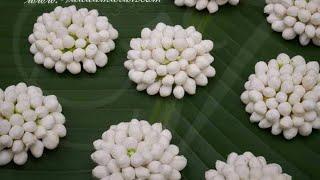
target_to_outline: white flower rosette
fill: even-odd
[[[268,14],[267,20],[271,25],[272,29],[277,32],[282,32],[282,37],[286,40],[291,40],[297,37],[299,37],[300,44],[304,46],[308,45],[311,41],[315,46],[320,46],[320,0],[266,0],[267,4],[264,9],[264,13]]]
[[[293,139],[298,133],[303,136],[307,136],[311,134],[313,128],[316,129],[320,129],[320,104],[319,100],[320,96],[320,86],[319,63],[315,61],[306,62],[302,56],[296,56],[292,58],[282,52],[278,57],[267,62],[260,61],[255,66],[255,74],[251,74],[244,86],[245,90],[241,95],[241,100],[246,106],[245,111],[251,114],[250,121],[254,123],[258,123],[260,128],[271,128],[272,134],[277,135],[282,133],[286,139]]]
[[[163,128],[161,123],[149,124],[149,122],[142,120],[133,119],[129,122],[123,122],[117,125],[112,125],[109,130],[105,131],[102,135],[102,139],[97,139],[93,144],[96,151],[91,155],[91,159],[98,165],[92,170],[93,177],[103,180],[132,180],[136,179],[165,180],[178,180],[182,178],[180,172],[187,164],[187,159],[183,156],[179,155],[179,149],[176,145],[170,144],[172,137],[172,133],[168,130]]]
[[[233,152],[233,153],[229,154],[226,162],[220,161],[221,160],[216,161],[215,165],[215,169],[211,169],[205,172],[205,180],[241,180],[239,179],[248,180],[291,180],[292,178],[291,176],[283,172],[281,166],[275,163],[268,164],[265,158],[261,156],[256,157],[250,152],[246,152],[241,155],[237,155],[239,154]]]
[[[240,0],[174,0],[175,5],[180,6],[194,7],[199,11],[207,9],[209,12],[210,13],[215,13],[219,10],[219,6],[222,6],[228,4],[235,6],[239,4]]]
[[[42,91],[40,88],[33,86],[28,86],[24,83],[20,83],[18,84],[7,87],[4,91],[0,89],[0,166],[6,165],[13,160],[15,164],[20,165],[25,164],[28,158],[28,152],[29,150],[34,157],[39,158],[41,157],[45,148],[52,150],[56,148],[59,143],[59,138],[66,137],[66,129],[64,125],[65,121],[65,117],[62,113],[62,108],[55,95],[44,96]]]
[[[208,83],[208,78],[215,76],[216,72],[214,68],[211,64],[214,60],[214,58],[210,53],[214,46],[213,42],[210,40],[202,40],[202,34],[199,32],[192,26],[185,29],[179,25],[174,26],[170,26],[163,23],[158,23],[154,29],[144,28],[141,32],[141,38],[135,38],[131,40],[130,45],[132,49],[127,52],[127,59],[124,63],[124,66],[129,70],[128,77],[137,85],[136,90],[141,91],[146,90],[149,95],[154,95],[159,93],[163,98],[173,94],[175,98],[180,99],[184,97],[185,92],[191,95],[196,94],[196,86],[206,86]]]
[[[46,69],[54,69],[58,73],[62,73],[66,70],[73,74],[79,74],[83,68],[87,73],[95,73],[98,67],[103,67],[108,63],[108,58],[106,54],[115,49],[115,45],[114,41],[118,36],[117,30],[108,22],[108,18],[105,16],[99,16],[97,9],[90,10],[83,8],[77,10],[75,6],[63,7],[58,6],[51,13],[45,13],[38,17],[37,21],[34,25],[33,32],[28,39],[31,44],[30,51],[34,56],[35,63],[43,65]]]

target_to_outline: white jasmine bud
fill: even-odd
[[[57,134],[52,131],[48,131],[46,135],[43,139],[42,141],[45,148],[46,147],[48,149],[55,149],[59,143],[59,138]]]
[[[13,153],[9,150],[3,150],[1,151],[0,152],[0,166],[3,166],[7,164],[11,161],[13,157]]]
[[[308,36],[304,33],[300,35],[299,40],[300,44],[303,46],[305,46],[309,44],[310,40],[310,38],[308,38]]]
[[[124,179],[133,180],[135,177],[135,172],[134,168],[130,167],[126,167],[128,168],[124,168],[122,172],[122,177],[123,175]]]
[[[24,129],[20,126],[15,125],[15,126],[12,127],[9,132],[9,136],[13,139],[21,139],[24,133]]]
[[[292,27],[294,26],[297,21],[296,18],[295,18],[291,16],[287,16],[284,18],[284,22],[287,26]]]
[[[283,17],[284,16],[286,12],[286,8],[281,4],[275,4],[273,9],[275,14],[279,17]]]
[[[99,51],[95,54],[97,55],[94,57],[94,61],[97,66],[99,67],[103,67],[107,64],[108,60],[108,58],[103,52]]]
[[[280,121],[280,126],[285,129],[289,129],[293,126],[293,122],[291,118],[288,116],[283,117]]]
[[[150,172],[154,174],[155,173],[160,173],[161,169],[161,163],[158,161],[153,161],[149,163],[148,168],[150,171]]]
[[[181,54],[181,57],[186,60],[189,61],[191,61],[195,59],[197,55],[197,51],[193,48],[189,48],[185,49]]]
[[[320,119],[318,118],[312,122],[312,127],[315,129],[320,129]]]
[[[23,137],[22,140],[22,141],[25,145],[26,147],[30,147],[31,145],[35,143],[36,139],[34,135],[32,133],[28,132],[26,132]]]
[[[249,99],[254,102],[257,102],[263,99],[263,96],[262,95],[259,91],[253,90],[248,92],[250,93],[247,95],[249,95]]]
[[[9,117],[14,113],[14,104],[10,102],[5,101],[1,103],[0,106],[0,112],[4,115],[2,116]]]
[[[167,75],[161,80],[163,81],[161,81],[163,85],[168,86],[174,85],[172,84],[175,82],[175,78],[171,75]]]
[[[278,112],[276,109],[271,109],[267,111],[266,115],[266,119],[271,122],[275,122],[279,120],[280,116],[279,110]]]
[[[17,153],[19,153],[23,151],[25,147],[23,141],[21,140],[15,140],[14,142],[13,140],[12,148],[12,152],[16,154]]]
[[[172,62],[167,65],[167,73],[172,74],[177,74],[175,73],[179,72],[180,66],[178,62],[174,61]]]
[[[61,55],[61,61],[65,63],[71,63],[73,60],[73,53],[69,51],[66,52]]]
[[[214,1],[210,1],[207,6],[207,8],[209,12],[209,13],[213,13],[217,12],[219,8],[218,7],[217,3]]]
[[[97,69],[96,66],[95,62],[94,61],[90,59],[85,59],[87,60],[84,60],[83,64],[83,68],[86,72],[91,73],[95,73]]]
[[[112,28],[109,29],[110,38],[113,40],[118,38],[118,31],[116,29]]]
[[[247,91],[245,91],[241,94],[240,98],[243,103],[248,104],[250,101],[249,96],[249,92]]]
[[[53,126],[52,131],[56,133],[60,138],[61,136],[61,138],[66,136],[67,132],[65,126],[61,124],[57,124]]]
[[[309,21],[311,17],[311,13],[307,10],[303,9],[300,9],[298,12],[298,17],[301,22],[305,23]]]
[[[40,106],[35,109],[35,114],[36,112],[37,117],[42,118],[43,118],[48,115],[49,111],[48,110],[45,106]]]
[[[176,86],[173,91],[174,96],[178,99],[180,99],[184,97],[185,92],[183,87],[181,86]]]
[[[103,178],[109,175],[109,173],[108,169],[104,166],[96,166],[92,171],[92,173],[94,177],[102,179]]]
[[[55,68],[56,72],[61,73],[63,73],[66,69],[67,68],[65,64],[62,62],[58,61],[55,65]]]
[[[87,58],[88,57],[89,58],[93,58],[96,54],[98,50],[97,46],[95,44],[91,44],[87,46],[85,50]]]
[[[295,17],[298,15],[299,8],[296,6],[290,6],[287,10],[287,14],[290,16]]]
[[[201,73],[201,72],[197,65],[193,64],[189,65],[187,68],[187,72],[190,77],[194,77]]]
[[[263,120],[260,120],[258,126],[263,129],[270,128],[272,126],[272,122],[271,124],[268,120],[265,119],[261,119]]]
[[[195,94],[196,90],[196,84],[194,80],[190,78],[188,78],[183,86],[184,89],[187,93],[193,95],[191,94]]]
[[[282,37],[286,40],[291,40],[295,38],[296,36],[296,34],[293,28],[285,28],[282,32]]]
[[[142,80],[144,83],[149,84],[153,83],[156,79],[157,75],[157,73],[153,70],[147,70],[144,74]]]
[[[62,40],[63,42],[63,46],[66,48],[68,48],[68,49],[73,47],[75,42],[73,38],[70,36],[69,35],[65,36]]]
[[[118,158],[126,154],[126,150],[124,146],[120,145],[115,145],[117,146],[114,146],[111,152],[112,157],[117,158]],[[115,141],[116,143],[118,142],[116,141]]]
[[[280,103],[286,102],[287,100],[287,94],[283,92],[282,93],[281,91],[277,93],[276,96],[276,100]]]
[[[152,31],[148,28],[143,28],[141,32],[141,35],[142,39],[146,39],[150,37]]]
[[[133,167],[137,167],[141,166],[144,162],[144,160],[143,156],[139,153],[136,153],[132,155],[130,159],[131,159],[131,164]]]
[[[8,121],[4,120],[0,120],[0,135],[4,135],[8,134],[11,128],[11,125]]]
[[[16,126],[14,125],[18,126],[22,126],[24,122],[23,117],[19,114],[13,114],[10,118],[10,120],[9,121],[12,126]]]
[[[44,107],[47,109],[48,109],[48,111],[52,112],[56,111],[59,105],[59,103],[56,96],[52,95],[48,96],[46,96],[43,100]]]
[[[150,85],[147,89],[147,93],[150,95],[154,95],[158,93],[160,89],[161,83],[162,82],[158,81]]]
[[[299,127],[299,134],[301,134],[303,136],[307,136],[311,134],[312,130],[312,125],[309,123],[305,122],[302,126]]]
[[[290,139],[291,139],[296,136],[298,132],[297,128],[289,128],[291,129],[287,129],[283,131],[283,134],[285,138],[289,140]]]
[[[24,151],[21,152],[16,154],[15,154],[13,159],[14,163],[18,165],[22,165],[25,164],[28,158],[28,154]]]
[[[306,25],[305,30],[305,34],[306,34],[308,38],[313,38],[315,36],[315,32],[316,30],[314,26],[312,25]]]
[[[141,59],[136,59],[138,60],[135,60],[133,64],[135,69],[135,70],[140,71],[145,71],[147,67],[147,65],[146,61]]]
[[[255,112],[252,112],[251,116],[250,117],[250,121],[253,122],[259,122],[263,119],[263,115],[259,114]],[[268,122],[264,122],[267,123],[268,125]]]
[[[142,167],[137,167],[139,168],[135,168],[135,173],[138,178],[145,179],[149,177],[150,176],[150,172],[149,169]]]
[[[180,170],[184,169],[187,164],[187,159],[185,157],[181,156],[175,156],[172,161],[171,160],[170,166],[179,171],[182,171]]]
[[[164,61],[163,60],[165,59],[165,54],[166,54],[164,50],[161,48],[157,48],[153,50],[152,51],[152,58],[156,61],[160,63]]]
[[[208,84],[208,80],[206,76],[203,74],[202,73],[198,74],[195,78],[196,84],[200,86],[206,86]]]
[[[69,64],[67,66],[68,71],[73,74],[77,74],[81,72],[81,67],[80,63],[74,62],[74,61]]]
[[[172,49],[168,49],[166,52],[166,57],[169,61],[173,61],[177,60],[177,59],[179,55],[179,51],[175,49],[171,48]]]
[[[136,86],[136,88],[138,91],[142,91],[146,89],[147,89],[148,85],[143,83],[139,84]]]
[[[77,32],[79,39],[78,38],[75,42],[75,47],[77,48],[81,48],[79,49],[85,50],[83,49],[87,44],[86,40],[85,40],[81,38],[87,36],[85,35],[79,35],[78,32],[80,31],[77,31]]]
[[[184,59],[180,59],[182,60],[178,61],[180,65],[180,69],[182,70],[186,70],[188,66],[188,64],[189,64],[187,60]]]
[[[85,57],[86,53],[85,55],[85,50],[82,49],[82,48],[78,48],[74,50],[73,53],[73,57],[76,62],[78,62],[82,61]]]
[[[42,126],[38,126],[35,132],[34,131],[35,136],[39,139],[44,137],[45,136],[47,132],[46,129]]]
[[[216,73],[216,70],[211,66],[209,66],[203,70],[202,73],[208,77],[214,77]]]
[[[111,157],[108,152],[107,152],[103,150],[99,150],[97,151],[92,154],[91,155],[91,159],[97,163],[97,164],[106,166],[111,159]]]
[[[291,105],[287,102],[282,102],[284,103],[280,103],[277,109],[278,109],[279,113],[284,116],[286,116],[290,115],[291,111]]]
[[[281,32],[285,29],[285,25],[283,21],[279,20],[272,23],[272,29],[277,32]]]
[[[120,170],[120,169],[116,163],[117,162],[113,159],[111,159],[108,164],[107,166],[111,173],[112,171],[113,175],[119,172]]]

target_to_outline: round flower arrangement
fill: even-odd
[[[155,29],[144,28],[141,32],[141,38],[132,39],[130,43],[131,50],[129,50],[127,56],[128,60],[124,62],[124,66],[129,70],[128,77],[137,84],[136,90],[141,91],[146,90],[149,95],[154,95],[158,93],[163,97],[168,97],[172,92],[174,96],[179,99],[183,98],[186,92],[192,95],[196,93],[196,86],[206,86],[208,83],[208,77],[215,77],[215,70],[211,64],[214,60],[213,56],[211,56],[209,52],[213,49],[214,43],[210,40],[202,40],[202,34],[196,30],[193,26],[183,29],[180,25],[172,26],[166,25],[163,23],[158,23]]]
[[[205,172],[205,180],[221,180],[228,179],[237,180],[241,179],[246,180],[255,180],[259,179],[260,180],[264,179],[269,180],[290,180],[293,178],[287,174],[282,172],[281,166],[275,163],[267,164],[265,158],[261,156],[256,157],[250,152],[246,152],[242,155],[238,155],[238,154],[234,152],[228,155],[227,162],[220,161],[216,161],[215,166],[216,170],[212,169]]]
[[[272,29],[277,32],[282,32],[282,37],[286,40],[291,40],[298,36],[299,38],[300,44],[304,46],[309,44],[312,41],[314,45],[320,46],[320,0],[266,0],[267,5],[265,6],[264,11],[268,15],[267,20],[272,25]]]
[[[55,95],[44,96],[42,91],[39,87],[31,86],[27,87],[26,83],[21,83],[7,87],[4,91],[0,89],[0,166],[6,165],[13,160],[15,164],[20,165],[25,164],[28,158],[28,149],[35,158],[41,157],[45,148],[52,150],[56,148],[59,143],[59,138],[66,137],[66,129],[64,125],[65,121],[65,116],[61,113],[62,109]]]
[[[45,13],[38,18],[33,28],[33,32],[28,39],[31,44],[30,51],[34,56],[35,63],[42,64],[45,68],[50,69],[54,68],[57,73],[62,73],[67,69],[70,73],[75,74],[80,73],[82,68],[89,73],[96,73],[97,67],[103,67],[107,64],[108,60],[106,53],[114,50],[115,46],[114,40],[118,37],[118,33],[108,21],[108,18],[104,16],[99,16],[98,10],[89,10],[85,8],[77,10],[75,6],[63,7],[58,6],[51,13]]]
[[[220,6],[224,5],[228,3],[231,5],[235,6],[239,4],[240,0],[174,0],[175,5],[179,6],[183,6],[194,7],[194,5],[196,9],[200,11],[206,9],[210,12],[208,13],[214,13],[218,11]]]
[[[246,111],[251,114],[250,121],[259,123],[260,128],[271,128],[272,134],[277,135],[282,133],[286,139],[293,139],[298,133],[303,136],[307,136],[311,134],[313,128],[316,129],[320,129],[320,104],[319,100],[320,96],[320,86],[319,63],[315,61],[306,62],[302,56],[296,56],[291,59],[287,54],[281,54],[275,59],[273,59],[266,63],[262,61],[258,62],[255,66],[255,74],[250,75],[248,80],[245,84],[245,90],[241,95],[242,102],[246,104]]]
[[[129,122],[123,122],[117,125],[112,125],[109,130],[108,130],[102,134],[102,139],[96,140],[93,144],[96,151],[91,156],[93,161],[98,164],[92,171],[93,176],[99,179],[106,180],[108,179],[113,180],[131,180],[136,179],[165,180],[163,179],[178,180],[182,178],[180,172],[187,164],[187,159],[183,156],[178,155],[179,153],[179,149],[176,145],[170,144],[172,137],[172,133],[168,130],[163,128],[161,123],[157,123],[150,125],[148,121],[133,119]]]

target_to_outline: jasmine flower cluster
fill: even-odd
[[[103,133],[101,139],[94,141],[93,145],[96,151],[91,156],[91,158],[97,165],[92,171],[93,176],[102,180],[133,180],[137,179],[162,180],[168,179],[173,180],[178,180],[182,178],[180,172],[187,164],[187,159],[183,156],[179,155],[179,149],[176,145],[170,144],[172,137],[172,133],[168,130],[163,128],[161,123],[149,124],[149,121],[133,119],[129,122],[123,122],[117,125],[112,125],[109,130]]]
[[[64,125],[65,121],[65,116],[61,113],[62,109],[55,95],[44,96],[42,91],[40,88],[33,86],[28,86],[24,83],[20,83],[18,84],[7,87],[4,91],[0,88],[0,166],[6,165],[13,160],[15,164],[21,165],[25,164],[28,158],[28,153],[29,149],[33,156],[37,158],[41,157],[45,148],[52,150],[57,147],[59,143],[59,138],[66,137],[66,129]]]
[[[235,6],[239,4],[240,0],[176,0],[174,1],[175,5],[179,6],[183,6],[194,7],[194,5],[196,9],[200,11],[201,10],[207,9],[209,12],[210,13],[214,13],[218,11],[220,6],[224,5],[228,3],[231,5]]]
[[[320,129],[320,86],[319,63],[315,61],[306,62],[302,56],[296,56],[292,58],[283,53],[278,55],[278,57],[267,62],[260,61],[255,66],[255,74],[250,75],[248,81],[244,84],[245,90],[241,95],[242,102],[246,104],[246,111],[251,114],[250,121],[258,123],[260,128],[271,128],[272,134],[277,135],[282,133],[286,139],[293,139],[298,133],[303,136],[307,136],[311,134],[313,128],[316,129]]]
[[[309,44],[312,41],[314,45],[320,46],[320,0],[266,0],[267,5],[265,6],[264,11],[268,15],[267,20],[272,25],[272,29],[277,32],[281,32],[284,39],[289,40],[299,37],[300,44],[304,46]]]
[[[77,74],[80,73],[82,68],[89,73],[95,73],[98,67],[104,67],[108,61],[106,54],[107,53],[115,49],[115,45],[114,40],[118,37],[118,33],[108,21],[108,18],[104,16],[99,16],[98,10],[90,10],[83,8],[77,10],[75,6],[71,6],[63,8],[59,6],[49,13],[45,13],[39,17],[34,25],[33,32],[29,37],[29,41],[31,44],[30,51],[34,56],[35,63],[42,64],[45,68],[50,69],[54,68],[57,73],[62,73],[66,70],[73,74]]]
[[[215,76],[216,72],[214,68],[211,64],[214,60],[214,58],[210,53],[214,46],[213,42],[210,40],[202,40],[202,34],[199,32],[192,26],[185,29],[179,25],[174,26],[170,26],[163,23],[158,23],[155,29],[144,28],[141,32],[141,38],[135,38],[131,40],[130,45],[132,49],[128,51],[127,58],[124,65],[129,71],[128,75],[130,79],[137,84],[137,90],[140,91],[146,90],[149,95],[154,95],[158,93],[163,97],[166,97],[172,94],[179,99],[184,98],[185,92],[192,95],[196,93],[196,86],[206,86],[208,83],[208,78]]]
[[[287,174],[282,172],[281,166],[275,163],[268,164],[265,158],[261,156],[256,157],[250,152],[246,152],[241,155],[237,155],[239,154],[233,152],[233,153],[229,154],[226,162],[220,161],[216,161],[215,165],[215,169],[208,170],[205,174],[205,179],[208,180],[266,180],[290,180],[293,178]]]

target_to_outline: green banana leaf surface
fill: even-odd
[[[239,97],[244,88],[243,86],[249,75],[254,72],[255,63],[262,60],[266,61],[276,57],[279,53],[284,52],[292,56],[299,54],[303,56],[308,60],[320,60],[320,48],[313,45],[302,47],[297,40],[289,41],[283,40],[280,33],[273,32],[263,13],[264,0],[242,0],[238,6],[232,6],[228,5],[221,7],[217,13],[211,15],[206,11],[200,12],[193,8],[175,6],[173,0],[163,0],[159,3],[73,3],[78,7],[86,7],[90,9],[98,9],[101,15],[105,15],[119,32],[119,37],[116,41],[116,49],[108,54],[109,61],[106,67],[98,69],[97,74],[88,74],[83,72],[78,75],[71,75],[70,73],[58,74],[53,70],[48,70],[34,63],[32,55],[29,51],[30,44],[27,39],[32,30],[37,17],[43,13],[52,11],[56,5],[68,6],[72,4],[58,0],[56,4],[40,4],[32,5],[24,3],[24,0],[1,0],[0,5],[0,86],[3,90],[7,86],[23,81],[30,85],[35,85],[41,87],[47,95],[52,94],[56,95],[63,107],[63,112],[67,119],[66,125],[68,132],[67,137],[61,140],[57,149],[51,151],[46,150],[42,157],[38,159],[31,157],[24,166],[17,166],[12,163],[0,168],[0,180],[83,180],[92,179],[91,171],[95,165],[90,159],[90,155],[93,151],[92,142],[100,137],[103,132],[111,125],[134,118],[145,119],[152,123],[160,122],[174,134],[172,142],[180,147],[180,153],[187,157],[188,165],[182,172],[182,179],[189,180],[199,180],[204,179],[204,172],[214,166],[216,160],[225,160],[228,154],[232,152],[242,153],[246,151],[250,151],[257,155],[265,156],[268,162],[274,162],[280,164],[285,172],[300,180],[320,179],[320,132],[315,130],[309,137],[298,136],[289,142],[281,136],[271,136],[270,129],[262,130],[257,125],[249,123],[249,116],[245,111]],[[215,60],[213,64],[218,74],[209,80],[209,84],[205,87],[198,87],[196,95],[191,96],[187,95],[181,100],[177,100],[172,97],[164,98],[157,96],[150,96],[143,92],[135,91],[135,85],[127,78],[127,70],[123,67],[123,63],[126,59],[130,38],[140,37],[140,32],[143,27],[153,28],[159,21],[172,25],[179,24],[185,27],[193,25],[203,34],[204,39],[214,40],[215,46],[212,52]]]

